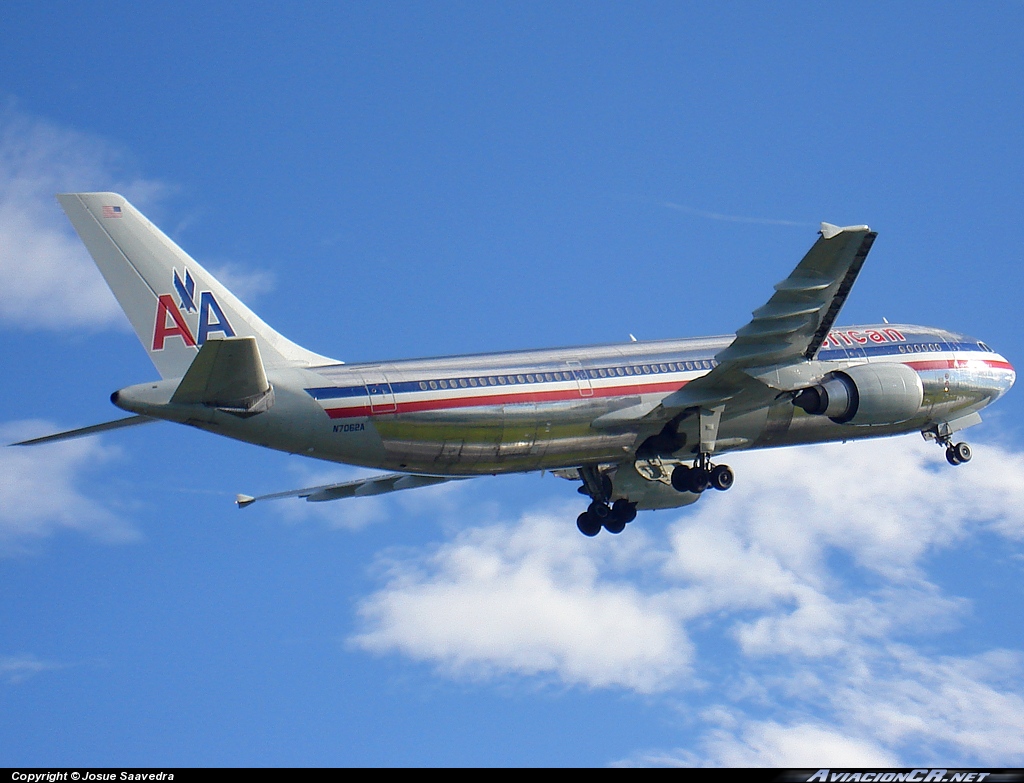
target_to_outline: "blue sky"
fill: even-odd
[[[185,2],[167,6],[11,5],[0,30],[0,400],[4,441],[115,418],[109,392],[156,375],[52,196],[62,190],[118,189],[280,331],[313,350],[350,361],[719,333],[739,328],[813,242],[818,222],[868,223],[880,234],[841,320],[924,323],[974,334],[1020,365],[1024,351],[1020,314],[1024,5],[1018,2],[883,4],[386,4],[224,5]],[[735,455],[736,487],[687,509],[645,513],[622,535],[583,539],[572,524],[581,504],[573,485],[550,476],[503,477],[331,505],[284,501],[237,512],[233,494],[271,492],[355,474],[163,423],[49,447],[0,450],[0,765],[199,765],[1024,764],[1024,439],[1021,395],[1015,389],[969,434],[977,457],[957,471],[918,438]]]

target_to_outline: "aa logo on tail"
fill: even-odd
[[[212,291],[200,291],[198,308],[195,301],[195,280],[186,268],[183,279],[175,268],[173,274],[173,286],[178,296],[177,303],[171,294],[158,295],[155,324],[153,334],[152,351],[164,350],[166,339],[179,336],[185,345],[195,347],[202,346],[210,334],[219,332],[228,337],[234,337],[235,333]],[[185,318],[185,313],[198,313],[197,327],[194,333]]]

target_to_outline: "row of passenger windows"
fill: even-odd
[[[899,349],[901,353],[937,351],[941,351],[953,349],[960,350],[971,350],[966,344],[956,343],[952,344],[928,343],[923,344],[913,344],[901,345]],[[988,352],[995,352],[985,342],[976,342],[977,346],[983,351]]]
[[[420,390],[512,385],[576,380],[576,377],[593,379],[655,374],[681,371],[710,370],[716,363],[710,360],[677,362],[584,370],[574,372],[555,372],[477,377],[432,381],[419,381]]]

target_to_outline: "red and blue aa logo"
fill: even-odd
[[[173,286],[177,294],[178,301],[170,294],[158,295],[152,346],[152,351],[163,350],[167,339],[178,336],[185,345],[195,347],[203,345],[211,334],[220,332],[226,337],[234,337],[235,333],[212,291],[200,291],[198,308],[195,301],[196,288],[194,279],[186,268],[183,279],[175,268],[173,274]],[[197,329],[193,333],[185,317],[185,313],[198,313]]]

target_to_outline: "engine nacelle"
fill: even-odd
[[[923,386],[920,378],[914,370],[903,364],[863,364],[830,373],[821,384],[802,390],[794,399],[792,404],[813,415],[824,415],[837,423],[860,425],[897,424],[911,419],[919,410],[923,400]]]

